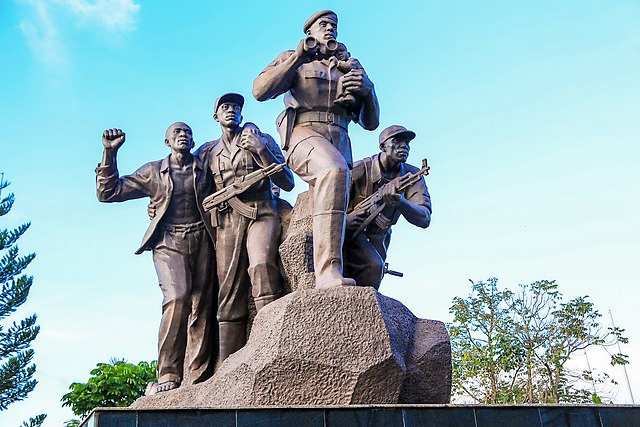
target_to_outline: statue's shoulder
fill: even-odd
[[[408,163],[405,163],[404,165],[405,171],[409,173],[414,174],[420,171],[420,168],[419,168]]]
[[[140,167],[138,169],[137,173],[143,173],[158,172],[162,170],[164,165],[168,165],[168,157],[165,158],[153,161],[146,163]]]
[[[295,51],[293,50],[288,50],[283,52],[273,61],[272,61],[271,65],[277,65],[283,62],[293,55]]]
[[[371,166],[373,162],[377,158],[377,154],[370,157],[367,157],[357,161],[353,165],[353,167],[351,172],[352,180],[356,181],[366,178],[367,170],[371,170]]]
[[[197,156],[201,158],[209,153],[220,141],[220,139],[210,141],[206,142],[203,144],[194,152],[194,156]]]

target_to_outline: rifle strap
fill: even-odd
[[[257,208],[249,206],[243,202],[236,196],[230,198],[227,202],[231,208],[241,215],[247,218],[254,220],[257,218]],[[217,157],[211,162],[214,175],[214,181],[219,190],[225,188],[224,184],[222,180],[222,176]],[[217,217],[220,213],[218,209],[215,210],[215,214]],[[219,220],[215,222],[219,224]],[[214,228],[218,225],[213,225]]]

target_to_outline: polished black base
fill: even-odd
[[[273,407],[226,409],[197,409],[135,410],[124,408],[98,408],[82,423],[82,427],[227,427],[270,426],[305,427],[349,427],[353,426],[384,427],[445,427],[488,427],[492,426],[507,427],[640,427],[640,405],[584,405],[504,406],[468,405],[372,405],[368,406],[294,407]]]

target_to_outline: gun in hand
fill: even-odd
[[[414,174],[408,173],[391,181],[355,206],[349,213],[356,212],[365,212],[369,215],[367,217],[353,234],[352,237],[355,237],[359,234],[372,222],[376,219],[386,206],[382,199],[383,189],[387,186],[393,186],[396,195],[418,182],[422,176],[428,176],[430,167],[428,166],[427,159],[422,159],[422,168]]]
[[[384,209],[386,205],[382,200],[382,196],[383,192],[387,186],[392,186],[396,194],[399,194],[419,181],[425,176],[429,175],[429,166],[426,159],[422,159],[422,169],[415,173],[409,173],[394,179],[381,187],[374,193],[356,205],[349,213],[355,212],[357,213],[364,212],[368,214],[367,217],[353,234],[352,237],[355,237],[359,234],[373,222]]]
[[[216,209],[223,211],[226,207],[225,203],[229,202],[234,198],[244,192],[252,186],[262,180],[283,170],[286,165],[285,163],[280,164],[276,163],[273,163],[265,168],[260,169],[245,176],[243,180],[235,182],[231,185],[221,189],[203,199],[203,207],[206,212]]]

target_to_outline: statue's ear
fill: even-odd
[[[168,139],[165,139],[164,141],[166,146],[170,147],[170,144]]]
[[[216,122],[219,122],[218,115],[217,117],[217,112],[214,112],[213,117]]]

